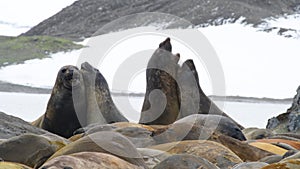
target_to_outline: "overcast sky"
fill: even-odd
[[[0,0],[0,21],[2,21],[12,23],[16,23],[21,26],[33,26],[55,14],[65,7],[72,4],[72,3],[76,1],[77,0]]]

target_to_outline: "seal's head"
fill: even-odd
[[[80,72],[78,68],[74,66],[68,65],[69,66],[65,66],[60,69],[57,77],[59,78],[58,80],[62,83],[65,88],[69,89],[73,89],[79,87],[81,83],[80,76],[81,76]]]

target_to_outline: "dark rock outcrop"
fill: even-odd
[[[38,134],[38,135],[47,133],[47,131],[41,129],[33,126],[27,122],[19,118],[12,116],[6,114],[2,112],[0,112],[0,139],[7,139],[12,137],[21,135],[25,133],[29,133]]]
[[[277,133],[284,133],[288,132],[299,133],[300,129],[300,85],[297,90],[297,94],[294,96],[292,106],[288,109],[286,113],[280,114],[279,116],[270,118],[266,127],[267,129],[271,129]]]
[[[261,22],[264,18],[274,16],[293,13],[297,9],[300,2],[297,0],[271,0],[214,0],[205,0],[201,1],[193,0],[186,0],[184,1],[178,0],[97,0],[78,0],[55,15],[45,20],[24,34],[25,36],[38,35],[47,35],[67,38],[75,40],[79,40],[84,38],[91,37],[98,29],[111,22],[123,16],[144,12],[159,12],[174,15],[187,20],[196,25],[221,24],[230,18],[232,23],[241,17],[245,17],[245,19],[248,23],[257,24]],[[122,29],[127,29],[133,26],[143,26],[158,22],[162,22],[162,23],[170,21],[170,18],[156,18],[147,14],[142,17],[144,18],[134,17],[129,17],[120,25],[116,25],[112,28],[116,30],[105,30],[108,31],[116,31]],[[179,27],[171,23],[165,27]]]

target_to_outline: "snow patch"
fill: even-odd
[[[29,60],[22,64],[8,66],[0,68],[0,80],[11,83],[29,86],[36,87],[48,88],[52,88],[55,82],[57,73],[59,69],[63,66],[68,65],[75,65],[81,51],[82,50],[78,50],[70,52],[64,53],[64,52],[53,54],[50,58],[40,59]]]
[[[260,31],[250,25],[240,24],[235,23],[218,26],[212,26],[199,29],[209,40],[215,49],[221,61],[224,70],[227,87],[227,95],[233,95],[259,97],[284,98],[288,98],[294,95],[295,91],[300,83],[300,76],[298,76],[299,60],[299,52],[300,40],[298,39],[287,38],[269,33]]]
[[[285,37],[291,38],[300,39],[300,26],[299,28],[300,22],[300,14],[294,14],[292,15],[285,15],[281,17],[277,18],[275,18],[273,17],[264,19],[264,23],[261,24],[257,27],[262,31],[266,31],[277,35],[281,35]]]

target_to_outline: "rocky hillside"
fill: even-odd
[[[37,25],[23,35],[47,35],[67,38],[74,40],[80,40],[91,36],[100,28],[104,25],[120,17],[132,14],[144,12],[161,12],[171,14],[185,19],[191,22],[195,25],[221,24],[228,19],[232,22],[244,16],[247,23],[257,24],[262,22],[262,19],[269,17],[273,17],[284,14],[291,14],[298,10],[300,5],[300,0],[216,0],[134,0],[79,0],[55,15]],[[141,20],[141,18],[130,18],[132,23],[151,24],[152,22],[150,18]],[[123,29],[127,29],[124,25]]]

